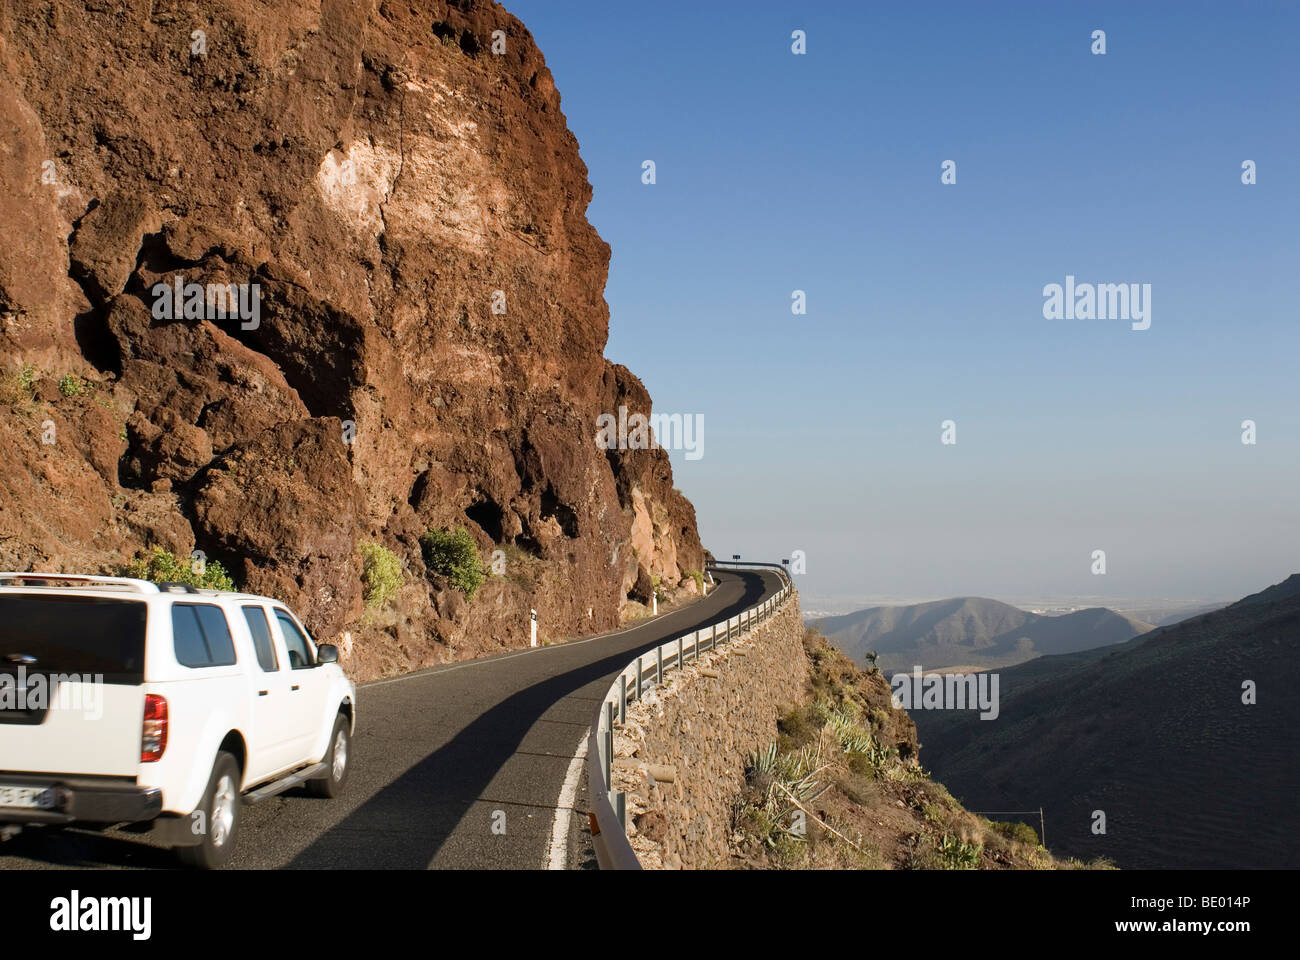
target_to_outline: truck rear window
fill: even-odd
[[[147,606],[144,602],[93,597],[0,594],[0,670],[13,674],[28,656],[36,660],[27,666],[27,672],[101,675],[105,683],[138,684],[143,681]]]

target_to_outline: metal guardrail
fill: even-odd
[[[793,583],[786,569],[778,564],[717,562],[711,568],[736,567],[763,567],[778,570],[784,582],[782,588],[774,595],[734,616],[673,639],[637,657],[624,668],[603,697],[590,726],[587,755],[588,782],[592,805],[592,834],[598,864],[601,869],[641,869],[641,865],[626,836],[626,795],[612,790],[612,770],[615,726],[626,721],[627,704],[640,698],[674,669],[680,669],[699,656],[756,628],[776,613],[793,591]]]

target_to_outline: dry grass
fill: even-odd
[[[732,848],[735,865],[748,868],[990,869],[1052,869],[1084,866],[1074,861],[1059,861],[1038,843],[1037,834],[1025,824],[997,824],[965,810],[942,785],[933,781],[917,761],[915,728],[905,711],[893,709],[886,680],[877,670],[861,670],[814,630],[807,630],[803,644],[812,668],[808,703],[788,713],[780,721],[778,740],[752,758],[746,772],[746,786],[734,806]]]

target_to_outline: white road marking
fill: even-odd
[[[579,743],[576,754],[571,760],[558,798],[552,829],[551,843],[547,860],[547,870],[563,870],[567,868],[568,841],[574,804],[576,800],[577,791],[588,749],[588,736],[584,734]]]

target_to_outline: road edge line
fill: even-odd
[[[579,781],[582,773],[588,750],[588,736],[584,734],[579,743],[576,754],[571,760],[557,800],[557,806],[552,826],[551,841],[547,859],[546,870],[567,870],[568,848],[568,840]]]

